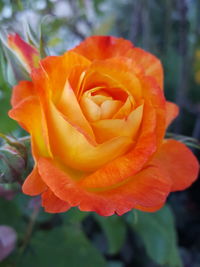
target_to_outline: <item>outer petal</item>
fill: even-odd
[[[167,101],[166,104],[166,128],[170,125],[173,120],[178,116],[179,111],[179,107],[175,104],[171,102]]]
[[[148,207],[138,206],[140,205],[135,206],[135,210],[136,209],[146,212],[155,212],[162,208],[165,203],[164,201],[162,204],[157,206],[152,207]]]
[[[35,147],[35,151],[41,155],[46,155],[50,156],[51,154],[49,144],[47,128],[45,120],[43,116],[41,108],[37,97],[33,96],[29,96],[31,97],[26,98],[11,110],[9,112],[9,116],[14,119],[16,120],[31,134],[33,143]]]
[[[152,161],[152,165],[153,164],[164,171],[169,176],[172,181],[172,191],[183,190],[190,186],[197,178],[199,170],[199,162],[190,150],[183,144],[175,140],[169,139],[170,140],[165,140],[159,150],[155,155]]]
[[[13,107],[17,105],[18,104],[26,98],[33,95],[34,93],[34,87],[32,82],[28,81],[22,81],[17,84],[17,85],[13,87],[12,97],[11,99],[11,103]]]
[[[162,90],[163,88],[163,70],[162,65],[159,59],[150,53],[140,48],[133,47],[135,48],[132,49],[127,51],[124,56],[125,56],[132,59],[136,64],[137,65],[142,68],[145,74],[145,75],[154,77],[157,82]]]
[[[27,194],[28,195],[34,196],[40,194],[46,190],[47,188],[46,184],[43,181],[40,176],[38,172],[38,169],[36,165],[33,170],[26,179],[23,184],[22,189],[23,193]]]
[[[93,36],[88,38],[79,45],[73,49],[71,50],[74,51],[80,54],[93,61],[94,60],[100,60],[109,58],[113,57],[122,56],[130,49],[133,48],[133,44],[129,41],[126,40],[122,38],[118,38],[110,36]]]
[[[8,36],[8,44],[9,46],[17,56],[21,62],[22,62],[29,73],[30,73],[32,68],[38,67],[40,58],[39,53],[36,48],[27,43],[17,34],[13,34]]]
[[[38,163],[39,165],[39,171],[42,178],[52,190],[56,196],[70,203],[71,206],[75,206],[79,205],[79,209],[86,211],[94,211],[104,216],[112,215],[115,212],[121,215],[126,212],[135,207],[143,206],[149,208],[162,205],[168,195],[170,187],[170,181],[162,174],[158,168],[149,166],[138,174],[131,178],[125,183],[115,188],[104,191],[88,191],[82,188],[75,182],[71,179],[69,175],[58,167],[55,162],[50,159],[40,158]]]
[[[144,98],[145,98],[144,102],[150,101],[156,112],[157,121],[156,130],[157,145],[159,146],[162,141],[165,134],[166,126],[166,103],[163,92],[152,77],[148,76],[138,75],[140,79],[142,85]]]
[[[46,212],[51,213],[58,213],[65,212],[71,207],[67,202],[60,199],[49,189],[47,189],[42,195],[42,205],[44,208]]]

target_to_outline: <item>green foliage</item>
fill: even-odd
[[[28,248],[20,262],[19,267],[36,267],[42,267],[46,266],[51,267],[57,266],[62,267],[70,266],[71,267],[76,267],[81,265],[83,267],[106,267],[105,261],[98,251],[91,244],[80,229],[75,226],[71,226],[67,225],[66,227],[59,227],[53,230],[47,232],[41,231],[35,233],[30,243]]]
[[[62,213],[62,217],[64,221],[64,223],[73,224],[73,225],[75,224],[79,224],[91,213],[87,212],[81,212],[79,209],[75,208],[71,208],[69,211],[63,214]]]
[[[134,217],[133,213],[129,213],[128,220],[130,224],[133,229],[143,241],[144,245],[149,256],[157,263],[161,265],[165,265],[169,267],[181,267],[182,265],[179,254],[177,248],[177,243],[176,234],[173,215],[169,207],[167,205],[155,213],[146,213],[138,211],[137,214],[137,221],[138,222],[134,223]]]
[[[12,201],[5,200],[2,198],[0,198],[0,211],[1,209],[0,216],[0,224],[3,225],[7,225],[12,227],[16,229],[16,230],[20,230],[19,229],[21,222],[21,215],[20,211],[18,207],[15,203],[16,202]]]
[[[103,217],[96,215],[95,217],[103,230],[103,231],[106,236],[108,244],[108,254],[115,254],[119,252],[123,245],[125,241],[126,235],[126,227],[125,223],[122,218],[116,215],[114,215],[110,217]]]
[[[10,103],[11,91],[9,86],[6,80],[7,68],[6,61],[4,56],[2,47],[0,42],[0,112],[1,116],[0,131],[2,133],[7,133],[11,132],[17,128],[17,123],[13,120],[8,117],[8,112],[11,107]]]
[[[6,87],[6,85],[3,86],[3,90],[4,91],[0,92],[0,112],[1,116],[0,131],[2,133],[10,133],[14,131],[14,130],[18,128],[18,127],[17,123],[8,116],[8,112],[11,108],[10,101],[10,94],[11,96],[10,88]]]

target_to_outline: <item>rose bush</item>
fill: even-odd
[[[37,55],[35,49],[26,54],[26,63],[31,74],[31,81],[22,81],[13,88],[12,102],[12,109],[9,113],[10,117],[18,121],[23,128],[30,133],[35,166],[32,172],[26,179],[22,188],[24,193],[32,196],[41,194],[43,206],[47,212],[63,212],[74,206],[78,206],[81,211],[95,211],[101,215],[108,216],[114,213],[120,215],[134,208],[146,211],[155,211],[163,206],[169,193],[187,188],[197,177],[199,166],[197,159],[185,145],[172,139],[164,139],[166,129],[170,123],[178,114],[178,109],[176,105],[165,100],[163,89],[163,70],[160,61],[153,55],[139,48],[134,47],[132,43],[124,39],[107,36],[93,36],[83,41],[80,45],[60,56],[50,56],[40,61],[37,69],[33,65],[32,59]],[[19,56],[25,54],[26,47],[16,44],[15,38],[10,38],[10,47],[18,47]]]

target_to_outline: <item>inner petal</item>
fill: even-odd
[[[101,143],[116,137],[123,136],[129,137],[133,140],[135,140],[138,133],[139,128],[141,124],[143,115],[143,104],[142,104],[132,111],[127,118],[128,119],[110,119],[100,120],[92,123],[93,130],[96,137],[97,142]]]
[[[85,93],[81,99],[80,104],[83,112],[89,121],[96,121],[100,119],[101,117],[101,108],[86,94]]]
[[[104,101],[101,105],[101,119],[105,119],[112,118],[112,117],[118,110],[123,104],[121,101],[117,100],[108,100]]]
[[[67,80],[60,99],[57,105],[56,105],[59,111],[66,117],[71,121],[71,123],[76,125],[81,128],[93,139],[94,139],[94,136],[93,131],[90,125],[86,119],[81,109],[73,90],[70,85],[68,80]]]
[[[115,90],[120,92],[120,89],[118,88],[106,88],[102,86],[98,86],[96,87],[91,89],[84,92],[83,96],[81,97],[80,104],[83,111],[88,120],[92,122],[97,121],[101,119],[111,119],[121,108],[124,104],[124,101],[120,100],[117,98],[115,98],[115,93],[114,95]],[[126,94],[126,98],[127,98],[127,94],[125,93]]]

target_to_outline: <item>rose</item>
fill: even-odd
[[[106,36],[102,37],[95,36],[87,39],[78,46],[61,56],[51,56],[41,60],[37,69],[33,68],[31,72],[31,81],[22,81],[13,89],[12,102],[13,109],[9,112],[10,117],[18,121],[22,127],[30,133],[35,166],[32,172],[25,181],[23,187],[23,192],[29,195],[42,195],[42,204],[47,212],[63,212],[74,206],[78,206],[81,211],[94,211],[102,215],[107,216],[116,213],[120,215],[134,208],[146,211],[155,211],[163,206],[170,191],[182,190],[189,186],[197,177],[199,165],[194,155],[183,143],[170,139],[164,139],[165,132],[168,125],[178,114],[178,109],[176,105],[166,101],[163,92],[163,71],[160,61],[153,55],[139,48],[134,47],[130,42],[120,38]]]

